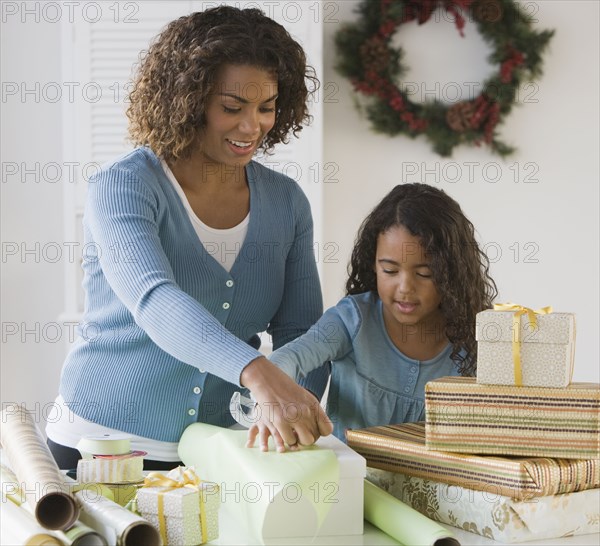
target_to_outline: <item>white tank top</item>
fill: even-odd
[[[195,214],[184,192],[166,163],[161,159],[161,164],[167,177],[173,185],[186,209],[191,222],[200,240],[207,251],[227,272],[230,272],[246,236],[248,228],[249,218],[249,213],[239,225],[226,229],[218,229],[212,228],[203,223]]]

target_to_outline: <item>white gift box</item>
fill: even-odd
[[[567,387],[571,381],[574,360],[575,340],[575,318],[573,313],[552,313],[546,314],[535,314],[537,326],[530,323],[527,312],[520,316],[520,337],[519,350],[521,365],[523,386],[556,387]],[[513,321],[514,311],[503,311],[488,310],[478,313],[476,318],[477,360],[477,382],[482,384],[515,385],[515,367],[513,357],[513,345],[516,335],[513,329]]]
[[[195,469],[199,475],[206,476],[219,485],[221,492],[221,519],[235,522],[236,534],[244,533],[250,542],[282,538],[302,538],[304,543],[321,536],[361,535],[363,531],[364,483],[366,472],[366,460],[334,436],[320,438],[313,447],[278,454],[273,447],[265,453],[257,447],[250,449],[246,446],[248,434],[246,430],[225,429],[201,423],[194,423],[186,428],[180,440],[178,452],[184,464]],[[220,540],[225,545],[237,540],[228,534],[228,529],[221,529]]]
[[[161,520],[159,513],[159,495],[162,495],[163,513],[163,523],[168,545],[196,545],[216,539],[219,535],[218,514],[220,503],[220,495],[218,485],[208,482],[202,482],[196,489],[188,487],[180,487],[171,489],[163,487],[141,487],[137,493],[137,511],[160,532]],[[202,520],[206,521],[205,540],[203,540]],[[201,497],[204,504],[204,520],[201,517]]]
[[[330,508],[323,522],[317,532],[316,536],[329,536],[362,535],[364,530],[364,481],[366,474],[366,460],[340,440],[332,435],[322,437],[315,443],[319,447],[332,450],[337,458],[339,466],[339,482],[322,483],[317,491],[316,487],[310,492],[324,496],[324,502],[330,502]],[[306,516],[300,516],[299,507],[288,504],[284,506],[286,513],[278,514],[274,512],[270,513],[263,527],[263,538],[307,537],[307,526],[302,523],[304,518],[308,522],[310,506],[301,507],[307,512]],[[297,528],[288,529],[281,525],[281,521],[294,521],[298,522]],[[278,519],[283,516],[285,520]]]

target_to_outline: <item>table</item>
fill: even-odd
[[[308,544],[315,546],[384,546],[401,544],[366,521],[364,535],[329,537],[320,537],[313,541],[305,538],[283,539],[275,539],[264,542],[266,545],[289,546],[304,546]],[[600,534],[589,534],[552,540],[532,541],[518,544],[534,546],[598,546],[600,542]],[[501,543],[469,532],[446,525],[439,524],[452,532],[457,540],[464,546],[500,546]],[[231,523],[226,521],[220,521],[220,538],[210,543],[224,546],[249,545],[247,538],[239,535]],[[420,545],[404,545],[408,546],[422,546]]]
[[[312,546],[382,546],[399,545],[400,543],[365,520],[363,535],[359,535],[328,537],[322,537],[312,540],[306,538],[272,539],[265,542],[266,546],[304,546],[308,544]],[[592,534],[538,541],[531,541],[523,543],[512,543],[533,546],[600,546],[600,533]],[[221,546],[252,546],[247,537],[241,533],[234,522],[220,518],[220,535],[218,539],[209,543]],[[439,524],[444,528],[448,529],[463,546],[500,546],[502,543],[444,524]],[[0,446],[0,462],[7,463],[3,458],[3,452]],[[422,546],[420,545],[403,545],[407,546]]]

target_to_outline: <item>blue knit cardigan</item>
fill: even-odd
[[[227,407],[232,393],[240,389],[239,380],[243,368],[260,354],[257,332],[269,331],[276,349],[304,332],[322,315],[322,299],[313,249],[313,226],[308,200],[294,180],[252,161],[246,168],[250,194],[250,216],[247,235],[230,272],[225,271],[200,242],[181,201],[154,154],[148,148],[139,148],[105,167],[89,181],[84,221],[83,284],[86,296],[84,318],[78,329],[79,335],[63,367],[59,391],[73,412],[88,420],[126,432],[163,441],[178,441],[185,427],[197,420],[225,427],[233,423]],[[327,366],[304,384],[320,397],[327,381]]]

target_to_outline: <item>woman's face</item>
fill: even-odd
[[[278,88],[276,75],[272,72],[264,69],[246,65],[224,65],[219,71],[214,89],[208,98],[206,110],[206,125],[200,133],[200,144],[199,151],[208,162],[237,167],[246,165],[251,159],[264,138],[275,124],[275,110]]]

